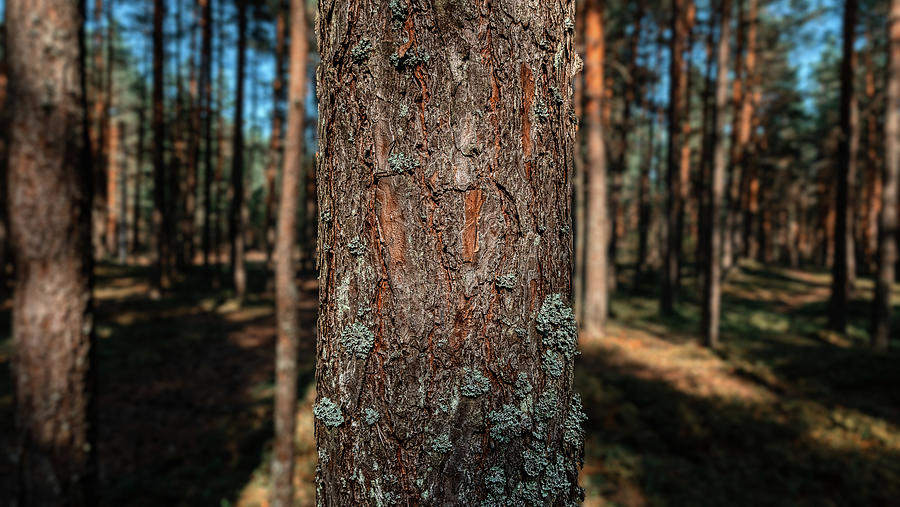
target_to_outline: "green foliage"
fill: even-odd
[[[340,337],[341,342],[345,349],[354,354],[357,358],[362,359],[366,358],[369,354],[374,346],[375,336],[366,326],[358,322],[356,322],[343,330]]]
[[[315,417],[321,421],[327,426],[332,427],[337,427],[344,423],[344,419],[341,410],[333,401],[326,397],[323,397],[314,407],[313,412]]]

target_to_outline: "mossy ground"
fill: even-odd
[[[587,419],[586,463],[581,479],[590,505],[891,505],[900,493],[900,350],[877,354],[865,346],[871,283],[862,279],[851,307],[851,329],[846,337],[823,332],[829,287],[827,274],[746,264],[732,274],[724,295],[722,349],[714,353],[697,345],[698,309],[689,276],[676,317],[659,319],[657,295],[621,289],[613,299],[609,337],[582,336],[576,373]],[[146,298],[147,268],[98,266],[98,334],[100,442],[104,505],[266,505],[274,361],[274,324],[271,295],[251,297],[241,309],[230,300],[228,291],[210,289],[199,270],[181,282],[173,296],[155,302]],[[300,377],[302,399],[298,411],[296,484],[299,505],[313,505],[316,454],[312,435],[314,388],[316,288],[312,273],[302,285]],[[12,386],[9,376],[9,300],[0,306],[0,493],[12,474],[7,460],[12,424]],[[250,280],[254,294],[263,293],[262,263],[251,265]]]

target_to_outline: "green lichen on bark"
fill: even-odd
[[[543,421],[552,419],[558,413],[559,407],[558,395],[555,390],[550,390],[541,394],[535,406],[534,412],[534,416],[537,421]]]
[[[373,348],[375,338],[373,333],[362,323],[356,322],[343,330],[340,337],[341,342],[344,348],[360,359],[366,358]]]
[[[361,64],[365,63],[368,59],[370,53],[373,48],[372,42],[368,38],[364,38],[351,49],[351,57],[354,63]]]
[[[579,448],[583,445],[584,437],[583,423],[588,419],[583,410],[582,401],[580,395],[576,393],[573,397],[567,417],[564,423],[564,441],[574,447]]]
[[[480,371],[469,368],[464,368],[464,382],[460,389],[460,393],[464,396],[474,398],[486,393],[490,390],[490,382]]]
[[[452,448],[452,444],[450,440],[449,434],[442,434],[432,440],[431,446],[432,450],[436,452],[441,454],[449,452]]]
[[[515,288],[516,284],[516,277],[514,273],[507,273],[509,274],[502,275],[496,278],[495,282],[496,286],[500,289],[511,290]]]
[[[546,350],[542,357],[541,368],[549,375],[555,378],[561,377],[564,369],[564,363],[559,353],[551,350]]]
[[[555,349],[569,359],[573,359],[577,351],[577,327],[574,314],[571,308],[563,302],[560,294],[556,293],[545,298],[536,318],[536,327],[543,337],[543,342],[546,347]]]
[[[522,433],[527,423],[527,417],[521,410],[513,405],[505,404],[500,411],[493,411],[488,414],[488,419],[491,424],[489,435],[495,440],[502,443],[507,443]]]
[[[366,251],[366,245],[359,236],[354,237],[348,245],[348,249],[352,255],[358,257],[364,255]]]
[[[373,408],[369,407],[364,410],[364,419],[367,425],[371,426],[377,423],[380,418],[380,414]]]
[[[321,421],[327,426],[332,427],[337,427],[344,423],[344,419],[340,407],[327,397],[323,397],[314,407],[313,411],[315,417]]]
[[[420,166],[420,162],[414,158],[401,152],[390,154],[388,159],[388,163],[392,172],[398,174],[404,173]]]
[[[533,388],[530,382],[526,373],[520,372],[518,375],[515,385],[515,393],[517,397],[523,398],[531,392]]]

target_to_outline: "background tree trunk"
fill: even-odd
[[[574,2],[518,2],[502,10],[491,5],[446,1],[412,9],[402,2],[369,4],[368,8],[348,9],[330,0],[320,0],[318,89],[320,104],[318,175],[319,213],[320,316],[318,325],[316,431],[319,459],[317,490],[321,505],[410,504],[500,503],[567,504],[578,501],[577,472],[582,449],[581,402],[572,389],[576,322],[570,308],[572,239],[570,202],[575,136],[571,82],[578,62],[574,50]]]
[[[882,206],[879,221],[878,257],[875,296],[873,303],[872,332],[872,345],[879,349],[886,349],[889,344],[892,312],[891,291],[895,276],[895,264],[897,260],[898,192],[900,188],[900,113],[900,35],[900,0],[891,0],[888,33],[888,71],[884,133],[885,145],[885,161],[884,184],[882,188]]]
[[[235,296],[240,303],[246,295],[246,284],[244,218],[243,208],[244,204],[244,157],[243,110],[246,52],[247,10],[247,0],[236,0],[238,13],[238,31],[236,85],[231,179],[232,195],[229,217],[229,226],[231,257],[231,264],[235,289]]]
[[[605,91],[604,70],[605,49],[603,19],[603,6],[601,0],[590,0],[586,3],[585,42],[585,137],[587,148],[586,226],[585,281],[584,291],[585,305],[584,326],[590,333],[601,335],[605,332],[608,309],[608,244],[611,231],[610,227],[607,186],[606,151],[603,129],[602,106]]]
[[[272,85],[272,95],[273,99],[272,120],[270,139],[269,156],[266,172],[266,190],[264,234],[267,267],[271,265],[272,260],[273,246],[276,239],[275,233],[276,203],[277,196],[276,189],[277,166],[280,160],[282,148],[282,130],[283,116],[281,110],[281,105],[284,99],[283,86],[284,79],[283,64],[285,46],[286,24],[285,13],[286,7],[283,0],[279,0],[276,24],[275,59],[275,74]],[[299,100],[303,100],[302,96]]]
[[[15,457],[19,468],[18,501],[20,505],[65,505],[80,506],[95,505],[95,431],[92,404],[92,258],[91,253],[92,181],[84,71],[83,4],[69,0],[10,0],[6,1],[7,43],[11,105],[9,172],[11,231],[16,261],[16,285],[12,311],[13,365],[17,426],[20,434]]]
[[[200,87],[203,116],[202,126],[204,151],[203,160],[204,169],[203,178],[203,226],[203,268],[208,272],[210,266],[211,244],[211,225],[210,218],[213,204],[211,195],[213,172],[212,156],[213,152],[212,133],[212,54],[212,0],[198,0],[200,10],[201,40]]]
[[[308,48],[305,2],[301,0],[292,0],[290,8],[290,75],[286,133],[275,254],[276,307],[278,328],[276,358],[275,438],[272,466],[272,507],[289,507],[293,505],[293,473],[297,391],[297,356],[299,335],[298,298],[295,276],[296,271],[295,258],[299,190],[303,168],[305,104]],[[279,23],[283,28],[285,22],[283,11]]]
[[[151,280],[151,297],[160,297],[163,289],[169,287],[168,270],[169,252],[168,228],[163,223],[163,214],[166,209],[165,190],[167,180],[164,154],[165,134],[164,103],[164,71],[163,22],[165,15],[164,0],[154,0],[153,27],[153,115],[152,120],[153,136],[154,194],[153,225],[154,258]]]
[[[840,134],[837,165],[835,166],[836,188],[835,246],[832,273],[833,277],[829,316],[829,326],[834,330],[842,333],[846,331],[848,312],[847,307],[851,290],[849,252],[852,241],[849,231],[848,217],[849,209],[848,195],[851,182],[850,177],[854,172],[855,161],[854,139],[858,139],[856,131],[858,127],[855,111],[854,89],[855,53],[854,47],[857,12],[857,0],[846,0],[844,12],[843,45],[843,58],[841,66],[840,121]]]
[[[725,193],[726,146],[723,141],[727,110],[728,69],[731,33],[731,0],[722,0],[720,11],[720,31],[717,52],[716,88],[714,122],[712,128],[711,151],[714,157],[712,168],[712,179],[709,192],[707,215],[709,231],[705,236],[705,250],[706,272],[704,276],[703,304],[701,314],[701,331],[705,345],[714,349],[718,344],[721,301],[721,242],[722,236],[720,216]]]

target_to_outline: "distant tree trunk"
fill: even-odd
[[[875,67],[873,58],[876,42],[873,36],[870,32],[867,37],[869,43],[865,59],[866,71],[865,80],[867,101],[868,105],[866,115],[867,121],[865,191],[863,198],[858,200],[861,210],[861,219],[859,229],[863,253],[863,262],[868,272],[872,272],[872,267],[877,264],[878,224],[880,212],[882,205],[881,201],[883,181],[883,176],[879,158],[879,153],[882,141],[878,134],[878,117],[881,110],[876,100],[876,88]]]
[[[580,325],[584,325],[584,309],[585,297],[584,286],[586,238],[585,190],[586,182],[586,168],[584,136],[580,134],[576,136],[575,148],[573,196],[575,237],[574,238],[573,304],[576,320]],[[584,74],[580,73],[573,79],[573,110],[579,125],[583,125],[584,115]],[[584,2],[576,2],[576,30],[575,41],[577,54],[584,54],[585,46],[584,36],[585,8]]]
[[[717,51],[716,93],[714,122],[712,126],[712,138],[710,142],[714,158],[712,168],[712,178],[706,213],[709,217],[708,234],[704,237],[706,269],[704,276],[703,304],[701,314],[703,342],[707,347],[714,348],[718,345],[721,298],[721,211],[725,193],[726,148],[723,141],[727,110],[728,71],[731,33],[731,0],[722,0],[720,11],[720,32]]]
[[[575,140],[571,83],[576,67],[572,0],[531,5],[454,2],[378,4],[374,9],[337,9],[331,0],[320,0],[318,92],[320,104],[318,174],[320,214],[319,251],[321,312],[318,323],[316,430],[318,451],[317,500],[322,505],[570,505],[579,501],[578,464],[582,451],[581,404],[572,387],[576,326],[571,308],[571,177]],[[595,66],[601,31],[598,4],[587,6],[587,53]],[[600,116],[596,67],[587,84],[592,121]],[[458,128],[445,128],[450,110]],[[605,266],[592,276],[605,278]],[[534,34],[545,34],[549,45]]]
[[[16,262],[16,284],[12,310],[13,372],[15,387],[16,420],[19,437],[16,448],[18,489],[6,498],[22,506],[62,505],[79,506],[95,505],[96,446],[93,405],[92,341],[92,257],[91,253],[92,181],[84,69],[84,4],[67,0],[6,0],[8,81],[10,100],[9,193],[10,222]]]
[[[8,75],[7,55],[9,51],[4,51],[0,56],[0,295],[6,296],[8,284],[6,268],[8,257],[10,231],[9,230],[9,220],[7,176],[9,141],[9,125],[10,121],[9,108],[7,101]],[[0,40],[4,41],[2,46],[6,49],[5,40],[6,42],[5,30],[7,25],[4,23],[0,30]]]
[[[107,162],[107,175],[106,204],[107,208],[105,213],[106,221],[105,225],[106,231],[104,236],[106,243],[106,251],[111,255],[117,252],[117,242],[118,238],[117,229],[119,222],[118,214],[119,204],[118,200],[119,196],[118,186],[120,172],[124,169],[120,165],[121,158],[119,156],[120,132],[116,124],[112,123],[108,129]]]
[[[293,473],[297,391],[297,358],[299,337],[298,298],[295,278],[296,270],[295,260],[298,201],[303,165],[306,80],[306,69],[308,54],[307,23],[304,0],[292,0],[290,7],[291,34],[287,128],[285,143],[275,253],[276,307],[278,327],[276,361],[275,438],[272,466],[272,507],[289,507],[294,504],[293,485]],[[280,9],[280,26],[284,37],[284,9]]]
[[[108,254],[104,234],[106,230],[106,219],[105,214],[107,210],[106,196],[107,162],[106,149],[109,105],[107,101],[107,84],[104,60],[104,31],[102,27],[103,23],[104,5],[103,0],[95,0],[93,10],[94,26],[93,49],[92,87],[94,92],[91,145],[94,175],[92,179],[94,183],[92,216],[94,221],[92,229],[92,241],[95,258],[103,258]]]
[[[282,151],[281,142],[282,119],[281,106],[284,98],[283,87],[284,76],[283,76],[286,23],[285,16],[285,0],[279,0],[278,12],[276,22],[275,61],[275,74],[272,86],[273,107],[269,154],[266,172],[266,179],[267,189],[265,207],[265,229],[264,234],[267,268],[271,266],[273,249],[273,244],[275,240],[276,186],[277,167]],[[302,96],[299,100],[303,100]]]
[[[616,275],[617,253],[619,249],[619,239],[624,237],[625,226],[624,222],[625,212],[625,201],[623,193],[623,182],[627,167],[629,147],[629,136],[633,130],[632,119],[632,113],[638,86],[637,78],[638,62],[638,53],[642,30],[642,22],[644,15],[644,1],[637,3],[635,14],[633,31],[630,38],[629,55],[625,88],[624,107],[621,121],[622,129],[622,136],[615,167],[612,197],[612,221],[609,252],[610,282],[609,290],[614,292],[616,285]]]
[[[837,186],[836,191],[835,250],[832,271],[833,280],[829,316],[829,324],[832,329],[842,333],[846,331],[848,312],[847,307],[851,290],[849,245],[852,245],[852,237],[849,233],[848,215],[849,209],[848,194],[851,183],[850,176],[855,173],[856,155],[854,148],[858,140],[858,128],[854,94],[855,52],[854,48],[857,13],[857,0],[846,0],[844,9],[843,48],[843,57],[841,69],[840,118],[840,133],[838,157],[835,174]]]
[[[587,146],[587,174],[586,203],[585,284],[584,288],[585,305],[584,326],[590,332],[602,336],[605,332],[608,310],[608,239],[611,231],[607,201],[607,187],[606,154],[602,116],[602,103],[605,91],[604,70],[605,46],[603,20],[603,6],[601,0],[589,0],[586,5],[585,40],[585,138]]]
[[[710,188],[709,183],[712,177],[711,168],[714,150],[712,143],[712,135],[711,115],[714,109],[713,98],[713,45],[714,41],[716,16],[715,9],[711,7],[709,17],[709,24],[705,47],[706,63],[702,104],[700,165],[694,187],[699,207],[697,244],[695,252],[695,270],[697,274],[697,287],[701,295],[704,291],[708,260],[706,254],[710,222],[710,217],[708,213]]]
[[[196,52],[201,49],[196,42],[196,30],[191,29],[191,35],[189,89],[190,113],[187,149],[188,162],[184,177],[184,214],[181,227],[182,237],[182,254],[188,267],[193,265],[196,252],[195,236],[197,207],[197,177],[199,170],[202,127],[202,109],[203,100],[201,96],[202,77],[200,75],[203,71],[199,67],[198,61],[202,59],[202,53],[198,58]],[[201,0],[197,0],[197,4],[192,11],[198,24],[202,24],[202,19],[196,8]]]
[[[683,67],[679,78],[684,81],[678,85],[682,90],[682,114],[679,163],[677,188],[681,195],[679,199],[680,205],[677,211],[675,232],[676,236],[674,242],[677,247],[675,254],[676,273],[675,292],[676,301],[681,285],[683,269],[685,221],[690,200],[691,138],[693,131],[691,118],[693,78],[693,31],[696,15],[696,8],[693,0],[684,0],[685,4],[685,39],[682,43],[685,57],[682,63]]]
[[[117,126],[121,146],[120,150],[117,154],[119,157],[119,180],[118,184],[119,192],[118,204],[119,204],[117,232],[117,238],[118,242],[117,255],[119,263],[124,264],[127,260],[128,237],[127,218],[128,205],[127,200],[127,163],[128,159],[127,130],[126,123],[120,119]]]
[[[246,51],[247,9],[247,0],[237,0],[238,31],[235,104],[231,183],[233,192],[229,216],[229,227],[231,255],[231,265],[233,272],[235,291],[235,295],[238,301],[243,301],[246,293],[246,277],[244,253],[244,215],[243,210],[244,202],[244,160],[243,109]]]
[[[167,180],[164,155],[165,135],[164,102],[164,69],[163,22],[165,15],[164,0],[154,0],[153,27],[153,89],[152,93],[153,109],[152,126],[153,130],[154,204],[152,219],[153,230],[154,254],[151,282],[151,297],[157,298],[161,296],[162,290],[169,287],[168,271],[169,252],[168,228],[164,224],[163,214],[166,209],[165,193]]]
[[[131,249],[133,253],[137,253],[140,249],[142,245],[140,236],[141,226],[143,221],[141,201],[143,187],[145,144],[146,114],[146,99],[145,86],[141,85],[140,104],[137,110],[137,130],[136,163],[134,187],[134,196],[132,218],[132,245]]]
[[[872,321],[872,345],[878,349],[887,349],[890,337],[892,312],[891,295],[895,274],[895,265],[897,261],[898,191],[900,191],[900,110],[900,41],[900,0],[891,0],[888,33],[888,69],[884,131],[885,147],[885,159],[884,184],[882,188],[882,206],[880,215],[877,272]]]
[[[210,265],[211,243],[211,225],[210,221],[212,202],[211,190],[213,173],[212,156],[213,151],[212,136],[212,68],[211,48],[212,42],[212,0],[197,0],[200,9],[201,45],[200,81],[201,102],[203,115],[202,124],[202,132],[204,143],[204,156],[203,163],[204,167],[203,208],[203,261],[204,269],[208,272]]]
[[[646,113],[648,118],[648,128],[646,152],[641,161],[638,185],[638,196],[637,200],[638,218],[637,230],[638,234],[638,245],[633,284],[635,290],[640,290],[644,270],[647,265],[649,235],[652,223],[652,212],[653,206],[651,193],[650,174],[655,153],[655,133],[656,122],[652,106],[653,102],[654,84],[647,82],[642,92],[643,109]],[[660,60],[662,44],[657,44],[658,49],[655,60],[651,61],[650,65],[653,69]]]
[[[666,244],[662,276],[660,311],[663,315],[672,314],[677,300],[681,243],[680,221],[684,205],[681,185],[682,151],[682,143],[686,142],[682,131],[685,114],[687,80],[684,74],[684,55],[689,28],[688,21],[688,0],[672,0],[672,25],[670,68],[670,86],[668,164],[666,180],[667,188],[666,217],[667,221]]]
[[[759,224],[759,182],[758,165],[751,155],[751,143],[753,136],[754,111],[756,80],[756,44],[758,21],[758,0],[748,0],[747,16],[743,23],[746,27],[746,48],[744,56],[744,81],[737,127],[735,145],[737,152],[737,162],[741,165],[735,169],[735,173],[740,175],[741,200],[743,235],[740,243],[742,250],[740,254],[755,258],[759,252],[758,232],[754,235],[754,230]]]

